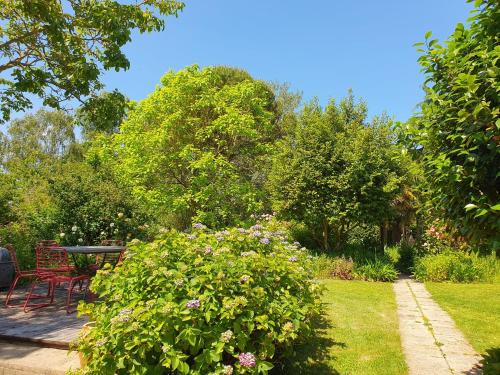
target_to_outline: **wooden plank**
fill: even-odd
[[[35,343],[41,346],[63,349],[67,349],[71,343],[76,339],[82,326],[87,322],[87,318],[78,318],[76,313],[70,314],[66,314],[65,305],[66,290],[61,289],[56,292],[56,303],[47,307],[34,310],[24,313],[22,306],[18,307],[10,308],[0,305],[0,338],[9,341],[22,341]],[[14,298],[22,300],[25,292],[21,290],[15,293]]]

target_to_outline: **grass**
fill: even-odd
[[[390,375],[407,374],[407,369],[401,347],[398,328],[395,299],[392,284],[357,281],[325,280],[326,291],[323,298],[325,310],[325,315],[317,324],[316,337],[308,342],[298,346],[296,355],[281,370],[277,370],[275,374],[312,374],[319,375],[323,374]]]
[[[463,284],[441,283],[425,283],[427,288],[439,305],[451,315],[459,329],[461,330],[475,350],[484,355],[488,349],[495,349],[500,350],[500,284]]]

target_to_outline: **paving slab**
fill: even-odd
[[[79,361],[77,353],[59,349],[41,347],[35,344],[0,341],[0,375],[64,375],[70,369],[75,369],[79,368]]]
[[[430,374],[437,375],[463,374],[472,375],[481,373],[480,362],[481,358],[474,350],[456,326],[452,319],[434,300],[423,284],[407,277],[401,277],[394,284],[399,322],[399,326],[403,349],[409,370],[409,375],[426,375]]]

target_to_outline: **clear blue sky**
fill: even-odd
[[[185,0],[186,8],[177,19],[168,17],[165,32],[134,36],[134,41],[125,48],[132,64],[130,70],[118,73],[106,72],[104,79],[108,89],[118,88],[134,100],[142,99],[152,91],[162,75],[170,69],[177,70],[194,63],[201,66],[221,64],[244,68],[256,78],[289,83],[293,89],[302,91],[306,100],[317,96],[322,104],[331,97],[339,99],[352,87],[355,95],[366,99],[371,115],[385,111],[398,120],[407,120],[422,97],[423,76],[417,63],[418,54],[413,46],[415,42],[422,41],[426,31],[431,30],[439,38],[447,37],[454,29],[457,22],[465,22],[473,5],[460,0],[258,0]]]

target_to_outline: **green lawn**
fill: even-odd
[[[290,375],[297,374],[310,374],[314,375],[333,374],[379,375],[406,374],[407,370],[400,342],[396,312],[396,307],[392,284],[356,281],[324,280],[327,289],[324,294],[325,314],[324,320],[318,323],[317,336],[306,344],[300,345],[296,356],[280,371],[275,373]]]
[[[500,350],[500,284],[462,284],[440,283],[426,283],[427,288],[434,298],[440,305],[444,309],[451,315],[459,329],[462,331],[476,351],[484,355],[488,349],[493,349]]]

